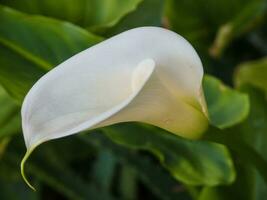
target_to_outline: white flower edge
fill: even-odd
[[[30,186],[24,175],[24,163],[35,147],[44,142],[53,139],[63,137],[83,131],[126,121],[139,121],[158,126],[183,137],[196,138],[206,129],[208,122],[205,101],[202,92],[202,86],[203,70],[201,62],[193,47],[183,38],[177,34],[166,29],[155,27],[141,27],[124,32],[92,47],[70,58],[46,74],[34,85],[25,98],[22,108],[22,124],[24,137],[27,148],[27,152],[21,164],[22,175]]]

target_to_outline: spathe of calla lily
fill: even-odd
[[[24,137],[27,148],[27,152],[22,162],[22,173],[24,177],[24,163],[32,150],[38,145],[49,140],[66,136],[87,130],[127,121],[138,121],[154,125],[186,138],[197,138],[207,128],[207,122],[205,101],[202,94],[202,84],[203,70],[201,62],[197,54],[190,44],[183,38],[175,33],[165,29],[154,27],[143,27],[130,30],[120,34],[94,46],[70,58],[43,76],[31,89],[24,100],[22,108],[22,121]]]

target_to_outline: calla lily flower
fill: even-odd
[[[22,123],[25,142],[28,150],[22,164],[22,174],[25,160],[33,149],[40,144],[46,141],[78,133],[85,130],[93,129],[117,123],[134,121],[147,123],[160,127],[178,135],[188,138],[198,138],[206,128],[208,123],[205,101],[202,91],[203,68],[200,60],[195,50],[186,40],[177,34],[166,29],[155,27],[141,27],[124,32],[79,53],[70,58],[46,74],[34,85],[25,98],[22,108]]]

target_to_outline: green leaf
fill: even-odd
[[[20,119],[20,107],[17,105],[15,103],[12,98],[9,97],[9,96],[2,87],[0,84],[0,103],[1,107],[0,112],[0,139],[6,136],[10,136],[14,134],[19,132],[21,130]]]
[[[12,1],[8,0],[1,0],[0,3],[14,8],[30,14],[34,14],[47,16],[71,22],[78,25],[82,27],[88,28],[90,30],[97,30],[97,29],[110,27],[114,25],[124,16],[128,13],[136,9],[137,5],[143,0],[66,0],[41,0],[23,0],[25,1],[16,0]]]
[[[218,144],[201,141],[194,141],[183,139],[160,129],[157,129],[149,126],[131,123],[129,124],[125,123],[104,128],[104,133],[115,142],[128,147],[136,149],[149,151],[155,155],[160,161],[163,166],[170,171],[171,174],[178,180],[184,183],[192,185],[208,185],[229,184],[235,179],[235,173],[229,152],[227,150],[224,146]]]
[[[239,66],[237,71],[235,75],[235,84],[238,86],[236,87],[240,87],[243,85],[248,84],[262,90],[263,91],[267,94],[267,58],[264,58],[259,60],[247,62]]]
[[[0,6],[0,60],[1,64],[0,73],[0,82],[4,87],[13,97],[19,101],[21,101],[31,86],[48,70],[75,54],[99,42],[101,39],[91,34],[86,31],[71,24],[43,17],[26,15],[6,7]]]
[[[264,17],[264,13],[266,10],[266,2],[263,0],[257,0],[253,1],[249,0],[216,0],[218,1],[210,0],[167,0],[167,14],[171,28],[187,38],[190,41],[200,49],[208,50],[209,47],[215,39],[211,52],[213,55],[218,56],[225,47],[235,38],[253,27],[258,21]]]
[[[244,120],[247,116],[249,112],[249,100],[247,95],[238,91],[225,86],[222,82],[215,78],[206,75],[203,82],[204,92],[207,104],[209,114],[210,122],[213,126],[220,128],[226,128],[234,125]]]

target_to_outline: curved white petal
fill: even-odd
[[[205,102],[203,98],[201,86],[203,71],[201,62],[196,52],[188,42],[176,33],[158,27],[144,27],[130,30],[109,39],[82,52],[65,61],[42,77],[33,87],[27,95],[22,105],[22,120],[24,136],[27,148],[30,149],[45,141],[73,134],[85,130],[126,121],[139,121],[155,125],[182,136],[190,138],[196,137],[207,127],[207,118],[205,114]]]

